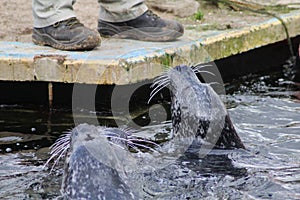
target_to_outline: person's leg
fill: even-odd
[[[143,0],[97,0],[100,4],[100,10],[98,24],[98,30],[101,35],[105,37],[112,36],[123,38],[135,39],[139,40],[152,41],[167,41],[174,40],[179,37],[182,36],[184,31],[183,26],[176,21],[172,20],[166,20],[161,18],[149,11]]]
[[[33,24],[35,28],[41,28],[55,24],[57,22],[65,20],[76,16],[73,9],[73,5],[75,2],[75,0],[57,0],[53,1],[45,0],[33,0],[32,2],[33,20]]]
[[[146,5],[144,4],[144,0],[98,0],[100,6],[99,19],[108,22],[122,22],[134,19],[140,16],[145,13],[148,9]]]
[[[57,0],[53,1],[45,0],[33,0],[32,5],[34,24],[32,39],[35,44],[40,45],[44,45],[51,46],[58,49],[65,50],[89,50],[94,48],[99,45],[100,41],[99,33],[83,26],[77,19],[73,9],[73,5],[75,2],[75,0]]]

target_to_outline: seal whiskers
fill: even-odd
[[[129,187],[135,184],[127,174],[130,173],[135,173],[140,170],[136,158],[133,157],[134,154],[129,151],[131,149],[138,153],[143,153],[142,149],[153,152],[158,152],[159,145],[149,140],[141,138],[134,134],[134,131],[130,129],[123,129],[100,126],[96,126],[85,124],[81,124],[72,129],[72,131],[60,137],[51,147],[51,155],[45,165],[49,165],[50,161],[55,160],[51,170],[58,162],[60,158],[66,155],[63,178],[61,189],[61,193],[65,199],[116,199],[124,200],[139,199],[134,187]],[[141,156],[137,154],[137,157]]]
[[[215,74],[209,71],[203,70],[200,69],[207,67],[209,67],[212,65],[194,65],[196,66],[191,66],[191,68],[194,72],[196,74],[207,73],[211,75],[215,76]]]
[[[69,149],[70,148],[71,132],[69,132],[63,135],[58,139],[56,141],[53,145],[50,146],[51,151],[50,152],[51,156],[50,157],[46,162],[44,166],[45,168],[50,162],[50,161],[56,158],[53,165],[52,166],[50,171],[50,173],[58,162],[59,162],[60,158],[64,157]]]
[[[154,142],[151,141],[146,139],[140,138],[133,134],[133,130],[131,129],[106,128],[106,131],[103,132],[102,136],[107,138],[108,142],[112,145],[114,145],[122,149],[126,149],[128,147],[127,146],[133,149],[138,152],[140,152],[139,146],[141,148],[143,148],[153,152],[158,152],[158,151],[144,144],[148,144],[157,148],[160,148],[160,146]],[[64,134],[56,140],[54,144],[50,146],[50,157],[46,162],[44,166],[47,166],[54,159],[54,163],[52,167],[50,173],[60,160],[60,159],[65,156],[70,148],[70,145],[72,136],[72,132],[67,132],[69,133]],[[118,132],[113,132],[116,131]]]
[[[150,88],[154,88],[153,89],[150,94],[150,99],[149,97],[148,104],[154,96],[160,91],[164,88],[168,86],[169,82],[169,76],[168,78],[167,74],[164,74],[155,79],[153,83],[150,87]]]

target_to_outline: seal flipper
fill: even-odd
[[[237,133],[231,120],[228,114],[227,114],[225,118],[224,128],[222,130],[221,135],[218,140],[216,144],[216,148],[223,148],[227,149],[234,148],[240,148],[245,149],[245,147]]]

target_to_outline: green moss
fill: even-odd
[[[162,57],[161,64],[167,67],[171,66],[173,62],[173,55],[169,54],[166,53],[165,56]]]
[[[203,19],[204,15],[202,11],[198,11],[193,15],[193,19],[196,20],[198,20],[199,21]]]
[[[266,6],[265,9],[267,11],[269,11],[281,13],[289,13],[291,11],[296,9],[297,8],[293,8],[286,6],[288,5],[276,5],[274,6]]]

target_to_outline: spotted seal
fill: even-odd
[[[151,147],[143,144],[139,144],[140,139],[136,137],[129,132],[121,129],[81,124],[65,135],[56,141],[52,147],[51,156],[47,163],[55,157],[59,158],[67,153],[65,164],[65,169],[61,192],[65,199],[139,199],[138,193],[131,187],[130,180],[126,178],[126,173],[123,169],[126,165],[130,167],[133,160],[127,159],[130,157],[128,147],[138,151],[138,146],[151,150]],[[209,84],[200,82],[196,74],[200,70],[196,67],[191,68],[187,66],[182,65],[170,70],[156,79],[152,86],[154,89],[151,94],[150,99],[164,87],[169,87],[171,94],[171,102],[172,124],[174,138],[201,138],[204,142],[202,145],[207,143],[212,144],[214,148],[221,148],[225,149],[238,148],[245,148],[234,128],[227,111],[222,101]],[[156,144],[150,141],[141,139],[145,143]]]
[[[151,87],[154,88],[151,93],[150,101],[162,88],[168,87],[171,93],[171,115],[173,136],[180,137],[184,139],[189,137],[201,139],[203,144],[210,144],[210,147],[226,149],[239,148],[245,148],[235,129],[227,111],[220,97],[213,89],[210,84],[202,83],[199,79],[196,74],[201,72],[202,65],[189,67],[185,65],[180,65],[170,69],[154,80],[154,82]]]
[[[146,148],[151,150],[151,148],[143,144],[139,144],[138,142],[155,144],[149,141],[135,137],[130,131],[117,128],[111,128],[84,124],[80,124],[71,131],[58,139],[51,148],[51,156],[46,164],[47,164],[56,157],[58,158],[55,162],[57,163],[59,158],[66,154],[65,167],[61,189],[61,193],[64,199],[85,199],[89,200],[108,199],[129,200],[134,199],[138,199],[138,194],[133,191],[129,186],[130,184],[125,174],[125,166],[129,168],[134,165],[134,160],[130,159],[130,153],[128,148],[139,151],[138,147]]]

